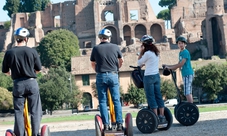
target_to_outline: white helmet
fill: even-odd
[[[14,32],[14,36],[17,41],[22,40],[29,36],[30,35],[29,31],[25,28],[21,28],[23,27],[19,28]]]
[[[102,29],[99,33],[98,37],[101,38],[108,38],[112,36],[112,34],[110,30],[108,29]]]

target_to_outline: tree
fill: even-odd
[[[226,64],[219,65],[214,63],[211,63],[206,66],[201,67],[203,68],[197,69],[195,72],[195,76],[196,74],[194,81],[193,80],[193,85],[197,86],[202,88],[203,92],[208,94],[208,98],[211,100],[213,100],[217,98],[218,93],[220,93],[223,89],[223,87],[227,85],[227,77]]]
[[[41,9],[42,4],[41,0],[20,0],[23,2],[20,2],[21,6],[21,7],[20,11],[23,12],[29,12],[40,11]]]
[[[176,3],[176,0],[160,0],[158,4],[162,7],[164,7],[168,6],[169,9],[171,9],[173,5],[177,4]]]
[[[169,21],[171,20],[170,11],[169,9],[165,9],[165,10],[160,11],[157,16],[158,19],[162,19],[166,21],[167,23],[167,29],[169,25],[168,24]]]
[[[6,76],[4,73],[0,73],[0,87],[6,88],[8,90],[12,92],[13,90],[13,82],[10,76]]]
[[[177,95],[177,90],[173,82],[174,81],[161,79],[161,90],[162,96],[166,99],[171,99],[176,97]]]
[[[128,90],[128,95],[130,103],[134,104],[135,107],[138,107],[138,105],[144,103],[146,101],[146,97],[145,94],[144,89],[137,88],[137,87],[132,84],[130,84]]]
[[[47,34],[42,40],[37,48],[38,53],[39,52],[42,65],[48,68],[61,66],[66,68],[67,71],[71,71],[71,57],[80,55],[79,48],[79,42],[77,36],[72,32],[68,30],[62,29],[58,29],[60,30],[55,30],[50,33]]]
[[[6,0],[6,2],[4,6],[3,5],[3,10],[8,11],[8,15],[11,19],[11,15],[18,12],[19,11],[20,1],[21,0]]]
[[[49,4],[51,3],[50,0],[41,0],[41,9],[42,11],[45,10],[45,9],[48,5]]]
[[[0,87],[5,88],[10,91],[13,91],[13,82],[10,76],[6,76],[5,74],[1,72],[0,75]],[[4,54],[2,51],[0,54],[0,66],[2,66],[2,65]],[[0,67],[0,71],[2,71],[2,67]]]
[[[50,0],[6,0],[6,2],[4,6],[3,5],[3,10],[8,11],[8,15],[11,19],[11,15],[15,13],[22,12],[30,12],[28,13],[32,12],[44,10],[46,7],[50,2]]]
[[[169,9],[165,9],[165,10],[160,11],[157,16],[158,19],[169,20],[171,19],[170,14],[170,10]]]
[[[97,98],[98,98],[97,90],[96,87],[96,83],[94,82],[91,83],[92,92],[93,96]]]
[[[6,110],[13,109],[13,99],[12,92],[9,92],[7,89],[0,87],[0,110]]]
[[[73,90],[71,97],[72,96],[71,98],[70,96],[70,102],[69,100],[70,104],[71,102],[72,108],[78,109],[80,103],[82,103],[82,92],[81,91],[77,89],[78,90]]]
[[[8,21],[4,22],[4,29],[9,29],[11,25],[11,21]]]
[[[52,113],[53,110],[60,109],[58,108],[64,104],[62,103],[75,103],[75,101],[73,100],[78,93],[79,92],[78,87],[73,83],[75,83],[73,79],[72,80],[72,93],[71,90],[71,86],[69,80],[69,73],[64,69],[66,68],[57,67],[59,68],[51,68],[48,73],[49,74],[45,75],[39,79],[40,89],[40,93],[43,106],[43,109],[47,109]],[[79,100],[82,98],[76,98]]]

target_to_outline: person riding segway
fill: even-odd
[[[134,81],[134,82],[139,81],[142,79],[143,84],[140,88],[144,87],[144,89],[146,96],[148,104],[148,108],[147,109],[143,109],[138,112],[136,119],[137,128],[143,133],[151,133],[157,128],[160,130],[167,130],[171,127],[172,123],[172,115],[169,109],[164,106],[164,101],[163,101],[160,89],[160,85],[159,64],[159,51],[157,47],[154,44],[155,41],[153,37],[148,35],[144,35],[141,39],[142,44],[141,46],[141,50],[138,59],[138,67],[136,67],[130,66],[130,67],[135,69],[132,73],[132,77]],[[134,76],[136,71],[140,70],[140,67],[142,67],[145,66],[145,69],[144,76]],[[137,77],[141,78],[139,80],[134,78],[139,78]]]
[[[26,125],[24,116],[23,111],[24,111],[24,107],[28,106],[29,111],[31,116],[31,135],[36,136],[39,134],[40,125],[42,114],[41,102],[39,90],[36,73],[40,71],[42,67],[40,59],[38,54],[36,50],[29,47],[27,47],[28,39],[30,34],[28,29],[22,27],[17,29],[14,33],[14,37],[16,41],[16,45],[10,49],[7,50],[4,57],[2,65],[2,72],[11,77],[13,81],[13,102],[15,115],[14,132],[16,136],[21,136],[25,135],[25,125]],[[29,115],[26,111],[24,115]],[[25,101],[27,100],[27,105],[25,105]]]
[[[178,103],[175,107],[174,112],[175,118],[183,125],[187,126],[195,124],[198,120],[199,116],[199,112],[198,108],[194,103],[193,105],[192,88],[192,83],[194,76],[194,72],[191,65],[191,59],[189,51],[186,48],[187,39],[182,36],[179,36],[177,39],[176,44],[177,42],[179,49],[180,47],[179,59],[179,63],[178,63],[174,65],[169,65],[163,64],[163,67],[164,71],[163,75],[167,75],[171,74],[174,81],[175,85],[177,89]],[[176,77],[174,77],[172,70],[175,70],[180,67],[184,84],[184,95],[186,96],[187,100],[187,102],[182,102],[180,95],[180,91],[177,85],[176,84]]]
[[[122,109],[120,99],[119,83],[118,76],[118,72],[123,63],[123,57],[119,47],[115,44],[110,43],[112,34],[110,30],[106,29],[102,29],[99,33],[98,37],[100,38],[101,43],[93,48],[92,51],[90,58],[91,64],[96,73],[96,84],[100,109],[101,116],[97,115],[95,116],[96,126],[96,134],[97,136],[101,136],[102,134],[111,133],[114,131],[114,133],[121,133],[121,136],[122,135],[124,131],[122,115]],[[109,92],[114,106],[113,111],[114,109],[114,114],[112,111],[111,114],[111,128],[110,125],[107,107],[107,95]],[[126,119],[127,121],[132,122],[130,114],[127,114]],[[126,123],[126,128],[132,129],[131,125],[128,125],[132,123]],[[134,134],[130,131],[128,131],[126,135],[131,136]],[[110,97],[108,97],[108,98],[110,102]]]

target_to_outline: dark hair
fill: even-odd
[[[142,46],[144,46],[144,53],[147,51],[151,51],[155,53],[156,55],[157,56],[158,56],[160,52],[156,46],[152,43],[150,42],[146,42],[148,43],[143,43]]]

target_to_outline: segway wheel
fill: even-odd
[[[189,103],[183,103],[180,105],[179,106],[176,111],[176,116],[180,124],[185,125],[183,126],[188,126],[193,125],[198,121],[199,117],[199,112],[198,108],[195,104]]]
[[[182,103],[178,103],[174,108],[174,116],[178,122],[178,120],[176,114],[177,108],[178,110],[179,105],[183,104]]]
[[[146,133],[146,134],[154,132],[154,131],[157,127],[158,123],[158,121],[157,117],[155,113],[149,109],[143,109],[139,111],[136,118],[136,123],[137,127],[142,133]]]
[[[168,123],[166,127],[162,128],[158,128],[158,130],[168,130],[172,125],[173,121],[173,117],[171,112],[166,106],[164,109],[164,116],[165,116]]]
[[[96,136],[102,136],[103,129],[103,125],[102,120],[100,115],[96,115],[95,118],[95,124]]]
[[[50,130],[48,126],[47,125],[43,125],[41,128],[41,136],[50,136]]]
[[[14,134],[13,130],[9,129],[7,131],[6,129],[5,136],[14,136]]]
[[[128,136],[133,136],[133,128],[132,115],[129,113],[127,113],[125,117],[125,135]]]

